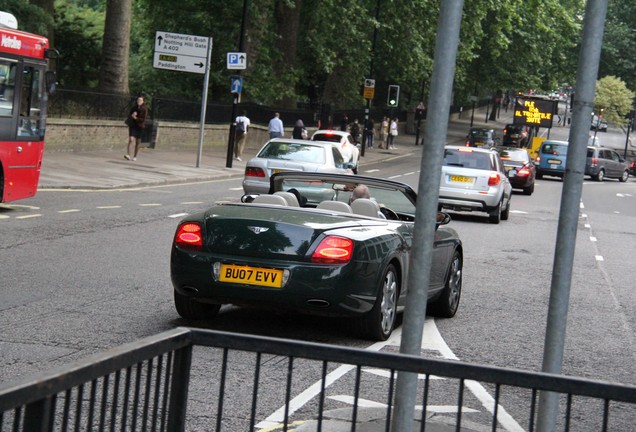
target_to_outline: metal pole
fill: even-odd
[[[587,153],[587,143],[591,119],[590,114],[593,109],[596,83],[608,0],[588,0],[585,13],[583,34],[576,79],[577,89],[573,105],[572,124],[569,135],[566,171],[563,184],[553,267],[542,372],[561,374],[562,366],[570,289],[583,180]],[[559,394],[550,392],[540,392],[537,425],[537,432],[551,432],[555,430],[558,412]]]
[[[419,194],[416,207],[416,220],[414,228],[412,253],[410,259],[409,273],[408,298],[405,310],[400,352],[406,354],[421,356],[421,347],[432,262],[433,242],[435,234],[439,187],[449,116],[457,50],[463,9],[463,0],[442,0],[438,23],[433,72],[431,77],[429,99],[427,104],[429,117],[424,134],[423,152],[426,156],[421,159],[421,167],[418,188]],[[413,431],[413,421],[418,381],[417,374],[400,372],[397,377],[394,416],[391,427],[392,432]]]
[[[632,127],[634,119],[632,118],[630,118],[628,122],[626,134],[626,139],[624,153],[624,159],[627,159],[627,154],[629,141],[630,131]]]
[[[372,79],[374,70],[374,59],[377,37],[377,33],[379,20],[380,8],[380,0],[376,0],[376,4],[375,19],[373,37],[372,41],[371,62],[370,60],[369,78]],[[369,124],[370,104],[371,100],[367,98],[366,103],[365,116],[364,131],[362,139],[360,156],[363,157],[365,156],[365,152],[367,136],[369,132]]]
[[[213,41],[212,37],[209,37],[208,49],[206,59],[206,71],[204,77],[204,82],[202,98],[201,114],[200,121],[200,125],[196,166],[198,169],[200,166],[200,162],[202,155],[203,140],[204,136],[206,113],[209,83],[210,67],[211,53]]]
[[[234,94],[228,138],[228,145],[226,157],[226,168],[232,168],[232,164],[235,142],[236,120],[238,104],[240,100],[240,94]],[[245,28],[248,16],[249,0],[244,0],[243,7],[241,25],[238,52],[244,52],[244,40]],[[240,69],[238,75],[242,75]]]

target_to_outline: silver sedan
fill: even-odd
[[[267,142],[261,149],[256,156],[248,161],[246,165],[243,183],[243,189],[246,194],[263,194],[268,193],[270,186],[270,178],[272,174],[285,171],[330,173],[343,174],[353,174],[351,162],[342,154],[338,143],[320,142],[280,138],[276,138]]]

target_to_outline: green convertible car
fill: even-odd
[[[397,313],[401,312],[408,297],[407,287],[415,218],[416,193],[406,184],[388,180],[342,174],[283,172],[272,176],[269,194],[243,196],[240,202],[220,202],[203,212],[188,216],[178,224],[171,252],[171,275],[177,312],[184,318],[192,320],[214,319],[223,304],[263,307],[336,317],[349,317],[359,336],[376,340],[387,340],[395,326]],[[444,226],[451,220],[448,214],[440,212],[437,216],[427,310],[433,316],[454,317],[459,305],[462,282],[463,253],[462,244],[455,230]],[[366,185],[369,196],[355,199],[353,191],[359,185]]]

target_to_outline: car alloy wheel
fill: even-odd
[[[605,173],[603,169],[601,169],[596,176],[596,180],[600,182],[604,181]]]
[[[627,182],[628,178],[629,178],[629,172],[626,170],[625,170],[619,180],[622,182]]]
[[[454,316],[458,309],[461,296],[462,282],[463,261],[459,251],[455,251],[450,266],[445,286],[440,295],[430,306],[430,314],[437,317],[450,318]]]
[[[397,314],[397,301],[399,290],[399,283],[397,273],[395,267],[390,263],[385,270],[378,292],[378,297],[372,310],[359,320],[358,325],[358,330],[361,336],[373,340],[386,340],[391,334],[396,322]]]

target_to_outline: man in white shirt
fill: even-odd
[[[271,139],[273,138],[284,137],[284,129],[282,120],[280,118],[280,114],[275,112],[275,116],[269,121],[268,131]]]
[[[242,114],[236,117],[236,136],[234,148],[234,156],[237,161],[242,161],[241,157],[243,153],[245,143],[248,129],[250,125],[250,119],[246,115],[245,110]]]

